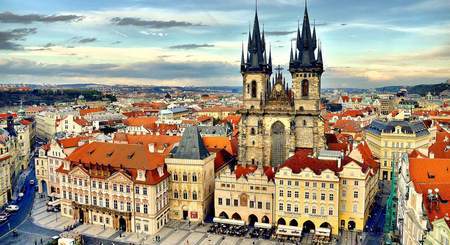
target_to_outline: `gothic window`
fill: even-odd
[[[309,84],[308,80],[304,79],[301,83],[301,90],[302,90],[301,92],[302,96],[308,96],[309,94]]]
[[[254,79],[251,83],[251,97],[256,98],[257,96],[257,85],[255,80]]]
[[[250,92],[250,86],[248,83],[246,87],[247,94],[251,93]]]
[[[302,106],[300,106],[299,109],[300,111],[304,111],[304,107]]]
[[[306,120],[303,120],[303,126],[307,126],[307,124]]]
[[[279,120],[272,125],[271,132],[271,162],[272,166],[276,166],[284,162],[285,158],[285,149],[286,145],[285,132],[285,126]]]
[[[251,135],[255,135],[255,129],[253,128],[251,128]]]

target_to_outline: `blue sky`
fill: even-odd
[[[0,9],[0,82],[49,83],[71,83],[92,82],[109,84],[184,85],[241,85],[239,66],[241,43],[247,40],[247,33],[254,16],[255,1],[221,0],[172,0],[97,1],[49,0],[32,1],[2,0]],[[399,84],[437,83],[450,79],[450,0],[386,0],[374,1],[340,0],[309,0],[308,5],[310,20],[316,22],[318,35],[323,47],[325,70],[323,77],[323,87],[374,87]],[[290,43],[294,37],[298,19],[303,17],[304,0],[259,0],[258,13],[267,35],[267,43],[271,44],[274,64],[287,67]]]

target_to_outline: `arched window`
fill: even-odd
[[[250,92],[250,86],[248,83],[246,87],[247,94],[251,93]]]
[[[197,178],[196,173],[193,173],[192,177],[192,181],[195,182],[197,182]]]
[[[253,128],[251,128],[251,135],[255,135],[255,129]]]
[[[184,191],[183,194],[183,199],[188,199],[188,195],[187,191]]]
[[[194,190],[192,196],[193,200],[197,200],[198,197],[197,196],[196,190],[195,192]]]
[[[251,83],[251,97],[256,98],[257,96],[257,86],[256,81],[253,80]]]
[[[304,96],[308,96],[309,94],[309,84],[308,80],[304,79],[301,83],[301,95]]]
[[[276,166],[284,162],[285,160],[286,151],[285,149],[286,145],[285,132],[285,128],[284,124],[279,121],[277,121],[272,125],[271,134],[271,162],[272,166]]]
[[[303,120],[303,126],[307,126],[307,124],[306,120]]]
[[[178,199],[178,192],[176,189],[173,194],[173,198],[176,199]]]
[[[188,181],[188,178],[186,173],[183,173],[183,181],[186,182]]]

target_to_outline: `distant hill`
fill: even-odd
[[[407,89],[409,94],[418,94],[422,96],[426,95],[429,91],[433,95],[438,95],[443,91],[449,89],[450,89],[450,81],[445,82],[437,84],[424,84],[412,86],[387,86],[374,89],[378,92],[383,93],[394,93],[398,92],[401,88],[405,88]]]

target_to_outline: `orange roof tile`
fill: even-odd
[[[82,141],[88,140],[91,137],[85,136],[77,136],[79,137],[75,137],[63,139],[57,140],[58,143],[64,148],[68,148],[77,147],[79,146],[79,142]]]
[[[93,113],[105,111],[105,108],[101,107],[97,107],[99,108],[92,108],[84,109],[80,109],[79,114],[80,112],[80,116],[84,116],[88,114]]]

